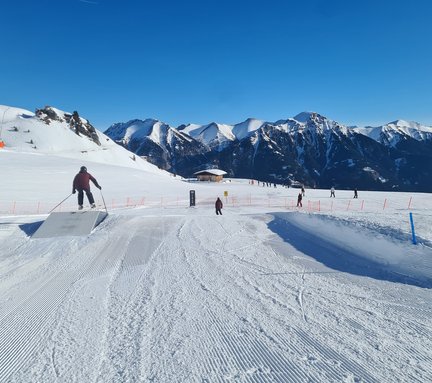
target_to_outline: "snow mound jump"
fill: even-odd
[[[108,215],[106,212],[98,211],[80,211],[78,212],[55,212],[50,214],[44,222],[33,235],[32,238],[47,238],[67,236],[84,236],[90,234],[92,230],[100,224]]]

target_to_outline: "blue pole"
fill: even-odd
[[[410,219],[412,235],[412,242],[415,246],[417,244],[416,239],[415,231],[414,226],[413,217],[411,212],[408,214],[410,215]]]

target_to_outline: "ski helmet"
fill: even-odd
[[[81,166],[80,171],[86,172],[87,170],[88,169],[84,166]]]

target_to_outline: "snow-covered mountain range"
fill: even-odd
[[[231,176],[289,183],[295,180],[314,187],[364,188],[378,190],[402,190],[431,191],[432,160],[432,128],[417,123],[398,120],[379,127],[349,127],[314,112],[303,112],[291,118],[270,122],[252,119],[233,125],[213,123],[205,125],[187,124],[176,128],[157,120],[133,120],[126,123],[117,123],[108,128],[105,133],[115,141],[138,155],[147,157],[149,161],[160,167],[187,177],[204,168],[218,166]]]
[[[19,108],[0,106],[0,139],[5,145],[4,150],[38,153],[49,153],[88,161],[108,163],[161,173],[161,169],[190,178],[196,171],[211,167],[218,167],[226,171],[230,177],[248,178],[281,183],[301,182],[310,187],[356,188],[375,190],[432,191],[432,128],[418,123],[399,120],[377,127],[349,127],[314,112],[303,112],[294,117],[273,122],[251,119],[233,125],[214,123],[203,125],[191,124],[174,127],[155,119],[137,120],[114,124],[106,130],[105,134],[98,131],[85,119],[74,113],[65,112],[52,107],[40,108],[34,113]]]

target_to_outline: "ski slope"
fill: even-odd
[[[2,242],[6,251],[1,258],[1,310],[0,381],[16,382],[55,381],[124,382],[151,381],[159,382],[218,381],[266,382],[343,381],[351,382],[426,381],[431,380],[432,344],[430,281],[426,288],[385,269],[370,271],[370,265],[357,262],[357,255],[331,243],[326,243],[307,231],[267,214],[240,214],[226,208],[222,217],[215,217],[212,213],[187,208],[164,212],[136,210],[111,215],[89,237],[29,240],[17,224],[6,224],[9,232]],[[338,259],[338,268],[327,267],[318,257]],[[308,251],[301,251],[295,245],[308,242]],[[25,230],[32,232],[31,224]]]
[[[246,179],[218,184],[206,183],[192,184],[170,177],[107,164],[85,163],[101,184],[106,199],[119,199],[130,193],[142,193],[147,199],[180,196],[172,205],[109,208],[109,215],[89,236],[33,239],[31,235],[48,215],[1,213],[0,218],[0,382],[335,382],[432,382],[432,258],[431,241],[432,207],[427,194],[384,193],[359,191],[359,201],[352,201],[352,191],[336,191],[337,198],[330,200],[328,190],[306,190],[303,208],[275,205],[274,201],[295,199],[299,190],[250,185]],[[0,152],[0,171],[5,172],[14,164],[0,198],[5,201],[12,193],[17,200],[33,202],[48,199],[52,206],[70,192],[70,183],[82,162],[59,157],[53,162],[52,157]],[[407,204],[409,197],[416,224],[418,245],[411,244]],[[222,216],[215,216],[213,202],[228,191]],[[197,207],[188,207],[188,192],[192,187],[197,193]],[[95,193],[98,204],[102,206],[101,196]],[[76,205],[75,195],[69,201]],[[319,202],[320,210],[312,209]],[[38,167],[37,173],[28,169]]]

